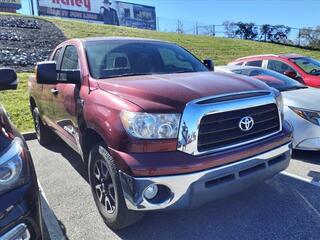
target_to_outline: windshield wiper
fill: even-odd
[[[114,75],[106,76],[102,76],[98,78],[100,79],[110,78],[125,77],[135,76],[150,75],[154,75],[154,73],[126,73],[124,74]]]
[[[285,88],[281,89],[278,90],[282,91],[288,91],[302,89],[309,88],[306,86],[294,86],[292,87]]]
[[[181,71],[173,72],[174,73],[188,73],[197,72],[193,70],[185,70]]]

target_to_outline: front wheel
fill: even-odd
[[[89,164],[88,168],[89,174],[89,179],[93,196],[97,207],[106,224],[113,229],[121,229],[133,224],[141,219],[145,213],[141,212],[129,211],[126,206],[118,173],[118,170],[112,157],[109,153],[105,144],[103,143],[99,143],[92,148],[89,155]]]

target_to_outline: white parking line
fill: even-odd
[[[50,240],[64,240],[66,239],[61,229],[56,217],[53,212],[49,205],[48,201],[40,183],[39,181],[38,183],[41,195],[41,201],[43,218],[50,236]]]
[[[312,179],[307,179],[309,178],[302,177],[298,175],[293,174],[285,171],[284,171],[280,173],[286,176],[300,180],[313,185],[319,187],[320,187],[320,182],[313,181]]]

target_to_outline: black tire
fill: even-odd
[[[36,106],[33,110],[33,117],[34,125],[37,137],[39,143],[44,146],[48,145],[53,142],[56,138],[56,137],[52,130],[48,127],[44,125],[40,117],[39,111],[37,107]]]
[[[88,165],[89,179],[90,184],[95,203],[101,215],[108,227],[115,230],[124,228],[137,222],[144,216],[144,213],[139,211],[132,211],[127,208],[124,198],[117,168],[113,158],[109,153],[105,144],[102,142],[94,146],[89,153],[89,161]],[[101,174],[102,170],[96,171],[100,167],[105,170],[105,174]],[[98,150],[102,148],[102,152]],[[99,176],[98,172],[100,172],[100,178]]]

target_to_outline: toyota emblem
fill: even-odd
[[[248,116],[241,118],[241,120],[239,122],[239,128],[243,131],[248,131],[252,129],[254,125],[254,121],[252,117]]]

